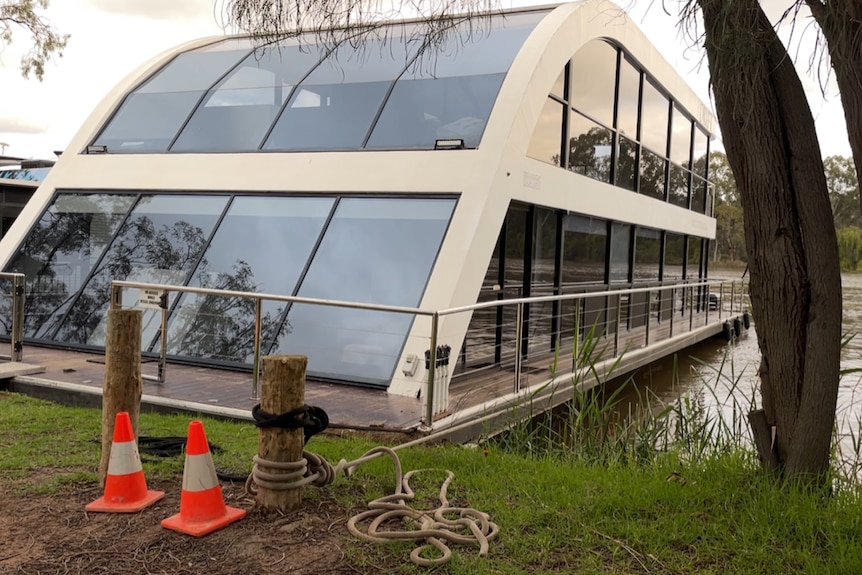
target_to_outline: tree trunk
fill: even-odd
[[[862,68],[862,0],[832,0],[822,4],[822,0],[805,0],[820,27],[827,42],[828,50],[838,86],[844,111],[849,141],[855,165],[857,180],[862,185]],[[862,206],[862,195],[860,195],[860,206]]]
[[[705,42],[717,112],[727,156],[740,191],[750,275],[750,290],[754,315],[758,318],[757,337],[763,357],[760,375],[764,409],[768,424],[776,428],[775,449],[780,468],[788,476],[822,476],[828,467],[839,380],[840,338],[842,303],[837,243],[821,156],[812,114],[792,61],[756,0],[698,0],[704,19]]]

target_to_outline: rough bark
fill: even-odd
[[[862,0],[832,0],[824,3],[820,0],[805,0],[826,39],[828,51],[839,89],[845,117],[849,141],[856,169],[857,181],[862,182]],[[862,195],[860,195],[860,205],[862,208]]]
[[[104,488],[113,437],[116,414],[122,411],[128,412],[136,438],[142,391],[141,362],[142,313],[138,310],[124,309],[110,309],[107,316],[107,330],[105,350],[105,377],[103,383],[102,406],[102,448],[99,469],[99,485]]]
[[[262,358],[261,410],[272,415],[280,415],[304,406],[305,377],[308,357],[299,355],[277,355]],[[304,439],[304,432],[303,428],[291,429],[272,427],[261,427],[259,434],[259,457],[272,462],[289,463],[300,461],[303,457]],[[298,508],[302,502],[302,488],[274,489],[258,485],[256,500],[258,506],[264,510],[285,512]],[[278,475],[283,475],[289,472],[260,465],[261,471]]]
[[[775,450],[782,470],[788,476],[822,476],[828,467],[839,377],[841,312],[841,285],[837,246],[824,170],[812,115],[800,81],[782,43],[756,0],[698,0],[704,19],[705,42],[717,112],[727,156],[740,190],[746,242],[749,252],[750,289],[754,316],[758,318],[757,335],[763,358],[761,376],[763,404],[768,423],[776,428]]]

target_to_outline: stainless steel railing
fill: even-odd
[[[170,294],[187,293],[246,299],[255,301],[254,337],[252,369],[252,399],[258,399],[261,346],[261,310],[263,301],[270,301],[386,312],[430,318],[429,346],[427,359],[428,373],[423,419],[430,426],[435,416],[448,409],[448,372],[439,377],[438,346],[441,339],[441,318],[496,308],[515,308],[514,324],[503,326],[514,331],[510,358],[514,364],[513,393],[522,390],[523,362],[534,350],[523,348],[526,311],[530,305],[533,312],[529,321],[535,323],[542,319],[535,311],[540,304],[569,302],[573,310],[573,322],[566,328],[557,329],[556,338],[564,338],[573,343],[576,355],[582,329],[589,328],[585,318],[587,300],[605,299],[611,303],[600,310],[614,327],[604,335],[612,341],[614,355],[620,355],[622,330],[632,331],[631,326],[643,327],[642,347],[656,343],[650,329],[653,321],[666,321],[668,327],[666,339],[693,328],[748,311],[747,291],[741,281],[707,281],[579,293],[562,294],[498,300],[434,311],[408,307],[381,305],[283,295],[124,281],[112,281],[111,308],[123,308],[123,289],[140,289],[149,296],[147,302],[142,298],[140,304],[161,310],[161,338],[158,375],[154,379],[165,382],[168,305]],[[637,315],[632,312],[632,301],[639,295],[647,310]],[[662,301],[669,301],[674,308],[668,316],[662,316]]]

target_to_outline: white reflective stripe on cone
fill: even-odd
[[[112,443],[107,474],[117,476],[126,475],[142,471],[142,467],[140,458],[135,441]]]
[[[182,489],[186,491],[196,492],[211,489],[219,484],[215,469],[209,452],[201,455],[187,455],[184,468]]]

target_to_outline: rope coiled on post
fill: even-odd
[[[394,465],[396,484],[394,494],[383,496],[368,503],[368,509],[349,518],[347,524],[348,532],[361,539],[378,543],[388,543],[396,541],[422,541],[426,542],[411,551],[410,560],[419,566],[432,567],[448,563],[452,554],[448,544],[479,544],[479,556],[487,555],[490,541],[498,534],[499,528],[486,513],[470,508],[450,507],[447,497],[448,487],[455,475],[448,469],[438,496],[440,505],[432,510],[424,511],[413,509],[409,504],[416,496],[409,484],[410,478],[417,473],[435,470],[414,470],[403,475],[400,459],[394,449],[382,446],[373,448],[357,459],[349,462],[343,459],[334,467],[323,457],[303,450],[303,460],[296,462],[274,462],[255,456],[253,470],[246,483],[246,490],[251,495],[256,495],[258,485],[273,490],[294,489],[310,484],[322,487],[333,482],[339,473],[343,472],[347,478],[359,465],[383,455],[389,455]],[[430,559],[422,556],[430,548],[436,549],[442,556]],[[282,470],[288,473],[270,473],[262,471],[261,467]],[[448,519],[447,515],[456,515],[456,519]]]

